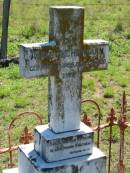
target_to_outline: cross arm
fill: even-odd
[[[56,47],[56,43],[53,41],[49,42],[41,43],[25,44],[20,45],[20,69],[21,73],[24,77],[29,78],[39,76],[48,76],[51,71],[52,71],[54,67],[53,67],[56,61],[56,52],[57,48]]]
[[[82,71],[87,71],[98,70],[107,69],[108,65],[108,54],[109,50],[108,46],[108,42],[104,40],[84,40],[83,51],[83,55],[81,61],[81,65]]]

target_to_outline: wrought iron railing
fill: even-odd
[[[37,113],[33,112],[23,112],[25,113],[21,113],[17,115],[16,115],[10,123],[8,127],[7,133],[8,139],[8,147],[6,148],[1,148],[0,146],[0,154],[9,153],[9,162],[8,166],[12,168],[13,166],[14,168],[13,159],[13,155],[12,153],[18,149],[18,146],[17,145],[15,146],[12,145],[12,131],[14,126],[16,122],[16,121],[25,116],[26,117],[30,116],[33,117],[31,116],[35,117],[38,122],[38,124],[42,124],[42,120],[41,116]],[[22,134],[19,139],[19,143],[24,144],[26,144],[31,143],[29,142],[33,140],[33,136],[32,132],[30,132],[27,126],[25,126],[23,131]]]
[[[120,142],[119,149],[118,159],[117,172],[120,173],[125,173],[125,165],[124,161],[125,155],[125,132],[127,128],[130,128],[130,123],[128,122],[127,111],[127,104],[126,95],[124,91],[122,98],[121,109],[120,113],[120,117],[118,118],[114,109],[115,108],[112,108],[106,120],[108,122],[105,124],[101,124],[101,114],[100,107],[97,102],[96,102],[92,100],[85,100],[81,102],[83,103],[90,102],[95,105],[96,105],[98,113],[98,123],[96,127],[93,127],[93,129],[96,133],[97,131],[97,147],[101,148],[100,147],[101,138],[100,140],[100,134],[103,129],[109,128],[109,134],[108,138],[109,144],[108,144],[109,149],[109,153],[107,159],[108,157],[108,173],[111,173],[111,166],[112,150],[112,146],[113,142],[112,138],[113,134],[113,127],[116,126],[118,127],[120,131],[120,135],[119,142]],[[87,125],[92,127],[92,122],[91,118],[84,114],[83,118],[83,122]]]

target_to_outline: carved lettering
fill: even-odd
[[[53,141],[52,145],[52,149],[51,147],[50,152],[57,152],[63,150],[73,150],[75,152],[79,152],[79,149],[77,148],[81,148],[82,150],[88,146],[88,148],[89,148],[92,142],[91,139],[92,138],[90,134],[89,136],[88,134],[87,139],[85,135],[81,135],[83,136],[72,137],[67,140],[68,139],[64,139],[63,141],[63,138],[61,142],[60,140]],[[72,151],[69,152],[72,154]]]

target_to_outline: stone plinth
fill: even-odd
[[[36,152],[44,159],[48,162],[51,162],[76,157],[85,155],[90,154],[92,153],[93,137],[93,131],[88,127],[81,123],[80,130],[57,134],[51,131],[48,127],[48,125],[40,126],[36,127],[34,132],[35,140],[35,144],[34,144]]]
[[[94,147],[91,155],[88,155],[80,157],[74,158],[56,162],[52,162],[50,163],[46,162],[35,152],[33,143],[28,145],[23,145],[19,147],[19,172],[17,173],[80,173],[78,172],[83,173],[105,173],[105,160],[106,160],[105,156],[101,151]]]

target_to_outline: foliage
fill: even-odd
[[[113,98],[114,97],[114,93],[113,88],[109,87],[108,86],[105,90],[104,95],[105,98]]]

